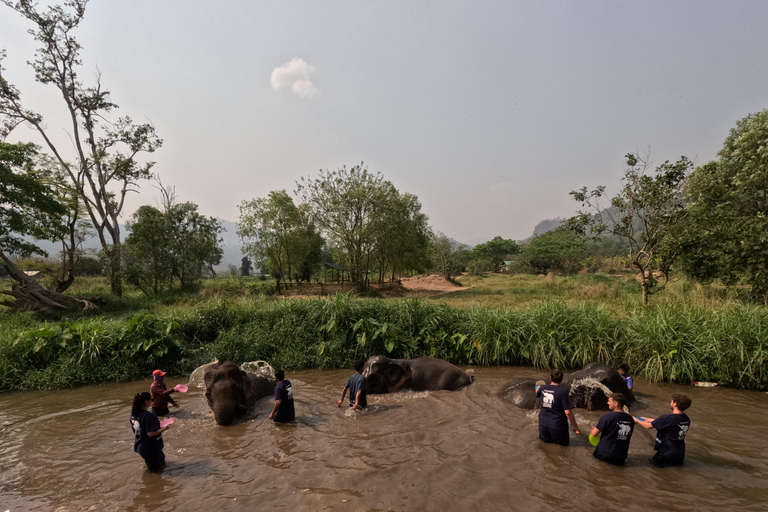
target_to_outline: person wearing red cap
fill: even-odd
[[[173,406],[178,407],[179,406],[170,395],[172,393],[176,391],[174,389],[168,390],[164,383],[164,377],[166,373],[159,369],[153,370],[153,382],[150,387],[151,400],[152,408],[152,412],[157,416],[165,415],[169,414],[168,403],[170,402]]]

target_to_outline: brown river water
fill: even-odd
[[[545,376],[530,367],[467,368],[477,377],[474,385],[457,392],[408,392],[370,397],[368,411],[357,412],[335,406],[350,371],[314,370],[287,373],[293,385],[297,415],[295,424],[275,425],[267,419],[273,401],[263,398],[245,423],[228,427],[216,426],[199,389],[176,396],[182,408],[173,410],[175,424],[163,435],[168,466],[161,475],[145,472],[142,459],[132,451],[132,434],[128,420],[133,393],[149,389],[150,380],[48,392],[0,393],[0,511],[107,511],[352,510],[513,510],[740,511],[768,511],[768,393],[652,384],[636,378],[639,402],[632,409],[633,414],[654,417],[669,412],[669,394],[683,392],[693,397],[685,466],[659,470],[650,465],[654,432],[636,427],[626,467],[615,467],[595,460],[586,435],[603,413],[576,410],[583,435],[571,434],[570,448],[539,443],[536,412],[522,410],[497,398],[496,393],[509,378]],[[171,385],[185,381],[168,378]]]

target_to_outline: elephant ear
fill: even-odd
[[[404,368],[395,362],[390,362],[388,365],[385,378],[387,389],[389,393],[397,391],[403,384],[407,378],[407,374]]]

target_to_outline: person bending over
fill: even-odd
[[[608,398],[608,406],[611,412],[602,416],[591,432],[592,436],[602,435],[593,453],[594,458],[616,465],[624,465],[627,457],[630,441],[634,428],[634,419],[631,415],[624,412],[627,401],[625,396],[620,393],[611,393]]]
[[[691,424],[690,418],[684,413],[691,405],[692,401],[688,396],[681,394],[672,394],[670,404],[672,414],[663,415],[655,419],[643,417],[635,418],[635,422],[647,429],[654,428],[658,430],[654,448],[656,452],[651,461],[656,467],[669,467],[683,464],[685,457],[685,440]]]
[[[548,443],[553,443],[565,446],[569,446],[569,439],[568,422],[572,426],[576,435],[581,433],[572,410],[574,407],[573,402],[568,392],[559,385],[563,378],[563,373],[556,369],[551,372],[551,383],[539,387],[535,396],[542,399],[541,410],[539,416],[539,436],[542,441]]]
[[[291,382],[285,378],[285,374],[283,370],[278,370],[275,374],[277,385],[274,392],[275,404],[272,411],[269,416],[269,419],[273,419],[276,422],[287,422],[295,419],[295,413]]]
[[[633,389],[633,378],[629,374],[629,366],[626,364],[621,364],[618,368],[618,372],[627,385],[628,389],[631,390]]]
[[[350,401],[349,406],[356,410],[367,408],[367,390],[365,377],[362,374],[365,363],[364,361],[358,361],[355,365],[355,369],[356,373],[350,376],[342,392],[341,398],[338,402],[336,406],[341,407],[348,389],[350,393]]]

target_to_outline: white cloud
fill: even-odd
[[[276,67],[272,72],[271,79],[272,88],[276,91],[287,89],[299,97],[312,97],[320,93],[310,79],[310,74],[314,73],[315,67],[310,65],[302,59],[298,58],[294,58],[283,66]]]

